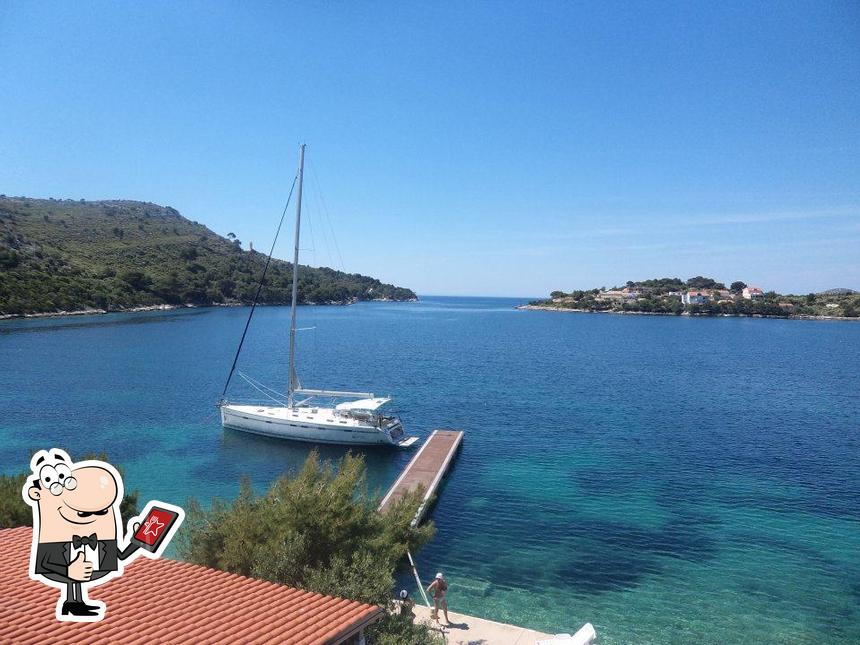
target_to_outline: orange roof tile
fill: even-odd
[[[163,642],[198,644],[231,642],[309,644],[340,643],[380,618],[384,610],[375,606],[306,591],[173,560],[139,557],[126,567],[123,575],[88,591],[89,598],[105,601],[107,608],[105,618],[97,623],[60,622],[54,617],[59,590],[32,580],[28,576],[32,531],[29,527],[0,529],[0,643],[114,643],[150,645]]]

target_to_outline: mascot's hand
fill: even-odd
[[[75,581],[82,582],[89,581],[92,575],[93,569],[93,564],[85,559],[84,551],[80,551],[75,558],[68,566],[68,577]]]

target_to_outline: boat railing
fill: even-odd
[[[276,403],[286,407],[287,405],[287,400],[277,401],[271,398],[269,399],[265,399],[249,397],[232,397],[228,400],[222,401],[222,404],[229,405],[244,405],[273,407],[272,406]]]

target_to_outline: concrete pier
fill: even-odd
[[[537,641],[552,638],[552,635],[539,632],[532,630],[456,613],[449,611],[450,625],[445,623],[444,614],[440,615],[440,621],[433,620],[430,614],[431,610],[425,606],[416,605],[413,610],[416,616],[416,621],[423,622],[445,636],[448,645],[474,645],[475,643],[509,645],[534,645]]]

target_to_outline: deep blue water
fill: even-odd
[[[301,325],[317,328],[300,334],[299,372],[305,386],[371,390],[392,395],[408,429],[424,437],[437,426],[464,428],[465,444],[433,512],[438,534],[417,560],[424,578],[442,569],[451,582],[451,609],[553,632],[573,631],[586,620],[595,624],[602,643],[860,643],[860,323],[624,316],[515,311],[516,300],[427,298],[420,303],[379,303],[300,309]],[[197,309],[177,311],[0,323],[0,463],[4,472],[23,471],[34,449],[59,445],[74,455],[104,451],[125,468],[127,485],[140,489],[142,497],[173,501],[234,495],[244,473],[260,488],[305,460],[309,447],[220,429],[215,408],[247,309]],[[239,367],[276,388],[286,381],[288,308],[259,308]],[[378,449],[366,452],[373,487],[387,488],[412,454]],[[322,447],[323,456],[340,457],[340,447]]]

